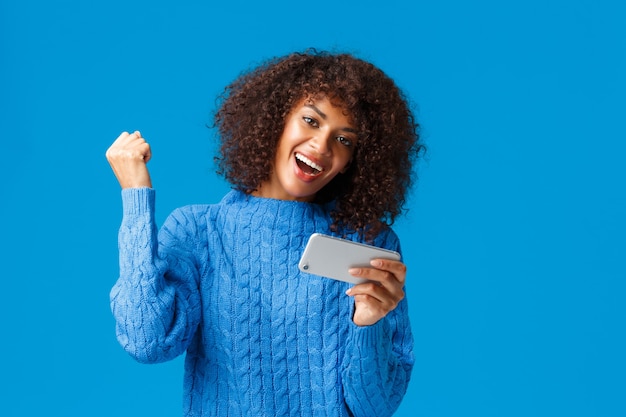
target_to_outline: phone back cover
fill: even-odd
[[[370,267],[370,260],[377,258],[399,260],[401,255],[397,252],[317,233],[310,237],[299,264],[299,269],[304,272],[309,273],[356,284],[368,281],[363,279],[354,277],[347,272],[351,267]]]

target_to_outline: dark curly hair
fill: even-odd
[[[236,188],[248,194],[253,192],[270,177],[278,141],[283,131],[287,117],[295,105],[303,99],[325,97],[343,108],[352,119],[357,132],[358,140],[350,167],[344,175],[338,175],[315,196],[315,203],[337,202],[332,214],[334,232],[346,234],[355,232],[364,233],[369,241],[401,213],[412,181],[412,164],[424,148],[419,139],[419,127],[404,95],[390,78],[373,65],[349,54],[335,54],[308,50],[303,53],[294,53],[287,56],[272,59],[241,75],[223,90],[214,120],[221,139],[221,146],[216,160],[219,172]]]

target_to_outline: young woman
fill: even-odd
[[[139,132],[121,134],[106,155],[122,187],[124,214],[119,236],[120,276],[111,293],[112,310],[116,319],[118,341],[138,361],[151,363],[169,360],[186,352],[184,387],[184,416],[391,416],[403,399],[413,366],[413,343],[404,291],[406,267],[401,261],[373,260],[370,267],[350,270],[350,274],[370,280],[358,286],[304,273],[297,266],[308,237],[316,231],[399,251],[399,240],[389,226],[401,211],[411,181],[412,165],[422,147],[416,123],[405,98],[394,82],[375,66],[347,54],[306,52],[273,59],[238,78],[226,88],[214,120],[222,141],[217,165],[234,187],[218,204],[187,206],[173,212],[159,231],[154,221],[155,195],[146,164],[151,157],[150,147]]]

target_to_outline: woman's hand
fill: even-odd
[[[118,181],[123,189],[128,188],[152,187],[150,176],[146,165],[151,157],[150,147],[138,130],[131,134],[124,132],[119,136],[106,152],[106,157],[114,172]]]
[[[371,268],[354,268],[349,271],[351,275],[372,281],[356,285],[348,290],[346,294],[355,298],[355,310],[352,322],[359,326],[366,326],[374,324],[397,307],[398,303],[404,298],[404,287],[406,275],[406,266],[403,262],[381,259],[371,260]]]

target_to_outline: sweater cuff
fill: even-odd
[[[383,318],[374,324],[369,326],[362,326],[352,325],[352,338],[356,346],[363,347],[378,347],[382,345],[385,338],[389,332],[389,326],[387,320]]]
[[[123,215],[135,215],[147,213],[151,213],[154,209],[155,201],[155,190],[147,187],[140,188],[128,188],[122,190],[122,195]]]

